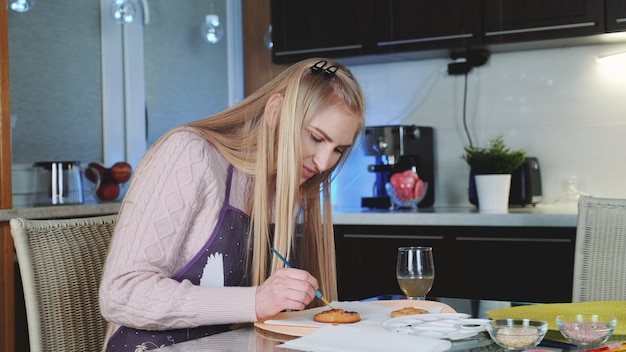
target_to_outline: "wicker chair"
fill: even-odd
[[[101,316],[98,299],[98,291],[105,259],[117,217],[116,215],[95,217],[55,220],[29,220],[17,218],[9,220],[22,278],[31,351],[100,351],[104,339],[107,323]]]
[[[626,199],[618,199],[598,198],[587,196],[581,196],[578,201],[578,217],[575,252],[572,302],[611,300],[626,300]]]

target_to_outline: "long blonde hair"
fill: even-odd
[[[316,175],[300,186],[301,154],[301,131],[315,115],[328,106],[343,104],[359,118],[359,128],[353,137],[355,142],[364,125],[364,99],[359,84],[347,68],[335,61],[321,58],[314,58],[301,61],[289,67],[274,79],[240,103],[218,114],[186,124],[183,128],[191,128],[214,145],[235,168],[252,176],[252,197],[247,201],[251,219],[251,240],[253,244],[252,269],[252,285],[258,285],[268,277],[268,263],[271,258],[271,272],[284,265],[269,250],[272,246],[290,258],[297,229],[301,229],[302,237],[298,236],[298,265],[308,271],[318,279],[321,289],[329,299],[337,299],[334,238],[330,190],[331,175],[345,160],[351,150],[344,152],[339,163],[332,168]],[[282,94],[283,100],[275,121],[268,118],[266,108],[269,98],[276,94]],[[321,61],[326,62],[326,67],[337,66],[334,78],[325,74],[313,74],[311,67]],[[270,226],[275,218],[274,243],[270,243]],[[301,226],[297,226],[296,221],[301,210]]]

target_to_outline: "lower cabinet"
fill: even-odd
[[[441,297],[498,300],[541,303],[570,302],[572,293],[575,240],[575,227],[495,227],[434,226],[336,225],[335,230],[339,300],[357,300],[385,294],[402,294],[395,277],[396,253],[399,246],[432,246],[435,263],[435,279],[433,287],[428,296]]]

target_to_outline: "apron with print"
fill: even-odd
[[[218,222],[210,238],[196,255],[173,279],[179,281],[188,280],[195,285],[214,287],[229,286],[250,286],[250,280],[247,275],[250,271],[248,265],[241,265],[247,258],[246,252],[252,250],[251,246],[247,246],[250,217],[242,211],[230,205],[229,200],[230,196],[233,167],[229,166],[228,178],[224,203],[219,216]],[[141,330],[125,327],[121,327],[112,335],[107,344],[107,352],[145,351],[223,332],[230,330],[231,325],[212,325],[192,328],[161,331],[153,331]]]

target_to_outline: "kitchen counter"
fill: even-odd
[[[575,206],[536,205],[536,207],[518,208],[510,208],[507,214],[491,214],[479,213],[474,206],[460,207],[438,207],[415,210],[395,210],[362,208],[346,209],[334,209],[333,219],[334,225],[375,225],[440,226],[486,226],[509,227],[577,227],[577,210]]]
[[[575,207],[539,206],[532,208],[510,208],[508,214],[481,214],[474,206],[460,207],[438,207],[415,210],[404,210],[370,209],[365,208],[339,209],[334,210],[333,219],[335,225],[393,225],[422,226],[500,226],[531,227],[575,227],[577,222],[577,212]],[[105,203],[87,203],[80,205],[65,205],[42,207],[7,209],[0,210],[0,221],[7,221],[15,217],[20,217],[32,219],[47,219],[105,215],[118,213],[121,202],[107,202]]]
[[[96,202],[77,205],[64,205],[48,206],[27,208],[5,209],[0,210],[0,221],[8,221],[12,218],[20,217],[30,219],[44,219],[67,218],[108,215],[118,213],[121,202],[112,202],[94,203]]]

